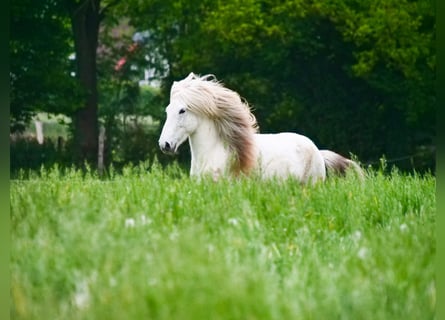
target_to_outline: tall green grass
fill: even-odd
[[[155,166],[147,170],[141,167],[129,167],[103,180],[91,173],[84,174],[73,169],[61,173],[57,167],[11,181],[10,197],[11,217],[11,318],[16,319],[374,319],[434,319],[436,300],[434,276],[435,242],[435,180],[434,176],[403,175],[395,171],[388,175],[370,171],[362,183],[352,176],[345,178],[330,178],[324,183],[303,187],[293,180],[281,181],[264,181],[254,178],[225,179],[215,182],[210,179],[193,180],[175,166],[163,171]]]

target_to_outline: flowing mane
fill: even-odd
[[[221,137],[233,152],[235,157],[232,169],[236,174],[240,172],[248,173],[252,167],[254,167],[256,161],[254,135],[258,129],[256,118],[251,112],[249,105],[242,100],[238,93],[225,87],[212,75],[205,75],[200,77],[190,72],[189,76],[182,80],[174,83],[171,89],[171,101],[176,100],[186,105],[188,110],[197,114],[201,114],[214,121],[214,123]]]

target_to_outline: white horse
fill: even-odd
[[[200,76],[190,73],[185,79],[173,83],[170,95],[170,104],[166,107],[167,118],[161,133],[159,141],[159,146],[164,153],[175,154],[182,143],[188,139],[191,151],[191,165],[190,174],[198,176],[209,174],[215,177],[231,173],[235,174],[257,172],[263,177],[284,177],[293,176],[303,183],[312,182],[325,179],[327,170],[345,173],[348,168],[353,167],[361,175],[361,169],[357,163],[329,150],[319,150],[311,140],[305,136],[294,133],[261,134],[257,133],[257,122],[248,105],[244,103],[237,93],[225,87],[211,75]]]

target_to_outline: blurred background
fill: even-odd
[[[379,165],[382,158],[404,171],[435,172],[436,101],[435,88],[435,19],[434,2],[427,0],[293,0],[289,1],[189,0],[17,0],[11,3],[10,48],[10,167],[12,176],[21,169],[38,169],[42,166],[90,166],[105,171],[110,165],[118,169],[130,163],[158,160],[162,164],[173,161],[160,153],[157,143],[172,82],[185,77],[191,72],[199,74],[213,74],[228,87],[238,92],[253,108],[262,132],[292,131],[308,136],[321,148],[328,148],[347,156],[354,155],[363,165]],[[176,159],[186,167],[189,160],[188,147],[185,143]]]

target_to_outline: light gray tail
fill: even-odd
[[[327,173],[328,174],[346,175],[346,173],[352,169],[356,172],[359,178],[363,180],[364,178],[364,173],[362,169],[358,163],[352,160],[346,158],[332,151],[328,150],[320,150],[321,155],[324,159]]]

